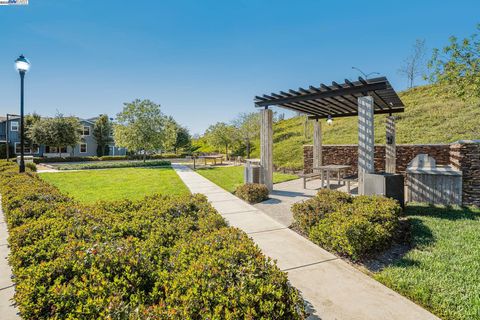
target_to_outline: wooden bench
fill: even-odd
[[[307,180],[313,180],[313,179],[321,177],[321,173],[310,173],[306,174],[299,174],[300,177],[303,178],[303,188],[306,189],[306,184]]]
[[[351,187],[351,182],[358,182],[358,175],[356,174],[354,175],[350,175],[342,178],[342,180],[346,182],[347,184],[347,191],[350,195]]]

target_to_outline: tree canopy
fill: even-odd
[[[233,121],[233,125],[234,125],[238,135],[237,135],[242,141],[245,145],[246,149],[247,158],[250,158],[250,155],[252,147],[252,140],[258,138],[260,133],[260,114],[257,112],[253,112],[251,113],[245,113],[239,114],[237,118]]]
[[[56,146],[60,151],[62,147],[71,146],[72,148],[81,141],[81,126],[79,120],[74,117],[65,117],[61,114],[57,114],[54,118],[37,119],[30,127],[27,133],[29,138],[33,143],[42,144],[50,146]]]
[[[105,155],[105,152],[107,145],[113,142],[112,132],[113,130],[112,124],[106,114],[104,114],[99,116],[96,120],[94,124],[93,131],[93,135],[97,143],[97,156],[101,156]]]
[[[450,43],[442,49],[434,49],[432,58],[429,62],[428,66],[431,71],[429,78],[431,82],[448,85],[441,87],[446,87],[458,96],[464,99],[480,97],[480,41],[476,32],[468,38],[461,40],[454,36],[450,37]],[[476,28],[480,32],[480,23]]]
[[[232,126],[222,122],[219,122],[213,125],[212,125],[207,129],[205,133],[205,137],[209,144],[215,147],[220,148],[224,148],[228,160],[228,153],[229,147],[234,143],[236,139],[235,128]]]
[[[156,104],[148,99],[144,100],[137,99],[129,103],[124,103],[123,111],[117,114],[117,123],[114,127],[114,136],[116,144],[121,147],[124,147],[131,151],[142,152],[145,160],[146,153],[158,151],[162,148],[165,136],[165,132],[166,120],[160,109],[160,105]]]

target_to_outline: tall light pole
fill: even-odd
[[[22,55],[15,60],[15,66],[20,75],[21,82],[20,103],[20,135],[21,155],[19,169],[19,173],[25,172],[24,151],[24,79],[26,72],[30,69],[30,64],[28,60]]]

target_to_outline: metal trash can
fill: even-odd
[[[364,192],[365,195],[382,195],[386,197],[392,198],[398,201],[403,208],[404,204],[404,178],[402,174],[397,174],[385,173],[366,173],[364,177],[364,185],[365,183]]]
[[[244,171],[244,183],[260,183],[260,161],[257,159],[248,159],[245,164]]]

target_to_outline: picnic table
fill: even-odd
[[[223,155],[206,155],[202,156],[197,157],[203,159],[204,159],[204,164],[207,165],[207,160],[213,160],[214,166],[215,164],[216,166],[218,158],[220,160],[220,164],[224,163],[223,162]]]
[[[341,181],[346,182],[342,180],[347,170],[348,170],[352,167],[349,165],[337,165],[331,164],[333,165],[325,165],[313,168],[313,171],[316,172],[320,171],[321,179],[321,186],[323,189],[324,185],[325,175],[326,173],[327,188],[330,189],[330,173],[336,173],[339,185]]]

